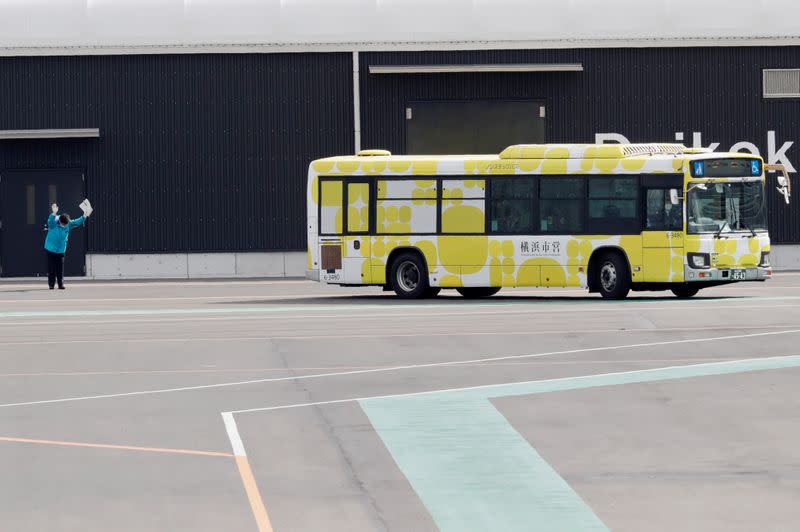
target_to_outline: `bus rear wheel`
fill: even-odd
[[[694,286],[688,285],[680,285],[670,288],[673,294],[680,299],[687,299],[692,297],[699,292],[699,287]]]
[[[415,253],[403,253],[394,260],[390,272],[390,283],[397,296],[404,299],[419,299],[432,296],[432,291],[429,285],[427,275],[427,270],[423,261],[419,255]]]
[[[619,253],[609,253],[600,258],[596,271],[596,285],[603,299],[619,300],[623,299],[628,295],[631,285],[631,278],[626,261]]]
[[[490,297],[496,294],[500,291],[500,287],[464,287],[456,289],[459,294],[466,298],[470,299],[474,299],[485,298]]]

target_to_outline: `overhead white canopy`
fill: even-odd
[[[800,3],[796,0],[0,0],[0,54],[50,53],[127,53],[146,46],[157,51],[202,51],[208,48],[237,52],[242,46],[270,51],[295,50],[359,49],[510,48],[544,47],[772,44],[800,44]]]

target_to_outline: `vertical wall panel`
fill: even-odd
[[[794,166],[800,171],[800,100],[765,100],[761,93],[762,68],[800,68],[800,47],[723,47],[719,48],[644,48],[569,50],[527,50],[440,52],[397,52],[363,53],[361,59],[362,146],[373,148],[384,148],[399,154],[406,153],[405,106],[414,101],[492,99],[543,99],[547,105],[546,138],[548,142],[594,142],[596,133],[616,133],[624,135],[632,142],[675,141],[676,133],[683,133],[685,144],[692,145],[694,132],[701,133],[703,147],[719,142],[719,150],[727,150],[742,140],[754,144],[765,158],[769,156],[767,132],[774,131],[778,151],[785,142],[797,142],[786,152]],[[582,63],[585,70],[579,73],[428,74],[368,74],[369,65],[484,64],[487,63]],[[776,243],[800,243],[800,209],[785,207],[777,194],[768,193],[768,204],[771,235]],[[794,190],[800,190],[796,173],[793,177]]]
[[[305,245],[305,177],[308,162],[316,157],[352,153],[352,66],[350,53],[305,54],[156,55],[0,58],[0,129],[101,127],[101,139],[77,140],[0,141],[0,168],[85,168],[88,194],[97,207],[97,217],[89,226],[90,252],[156,252],[302,249]],[[777,150],[786,142],[800,142],[800,100],[764,100],[761,94],[762,68],[800,68],[800,51],[797,47],[675,48],[434,52],[373,52],[361,54],[362,147],[387,148],[400,155],[406,151],[405,106],[411,101],[496,99],[542,99],[547,103],[546,136],[547,142],[593,142],[597,133],[620,133],[633,142],[674,140],[676,131],[684,134],[684,143],[692,145],[693,132],[702,133],[702,144],[719,143],[722,151],[741,141],[751,142],[768,156],[767,132],[774,132]],[[369,64],[468,64],[473,63],[583,63],[583,73],[545,73],[369,75]],[[772,236],[777,243],[800,243],[800,209],[784,207],[776,196],[768,193]],[[800,145],[792,145],[785,153],[800,170]]]
[[[0,168],[85,168],[88,194],[96,208],[96,217],[88,226],[90,252],[147,252],[297,250],[305,248],[305,189],[308,163],[314,158],[352,152],[352,97],[351,54],[324,54],[156,55],[0,58],[0,129],[101,128],[101,139],[0,141]]]

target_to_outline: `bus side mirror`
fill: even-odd
[[[679,195],[678,190],[673,188],[669,190],[670,201],[672,205],[679,205],[680,203],[680,199],[681,199]]]
[[[779,172],[777,179],[778,184],[777,191],[783,195],[786,204],[790,204],[791,190],[791,182],[785,165],[781,164],[765,164],[764,167],[765,171],[772,172]]]

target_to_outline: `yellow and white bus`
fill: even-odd
[[[311,162],[308,177],[308,279],[347,286],[381,285],[404,298],[431,297],[450,287],[466,297],[488,297],[505,287],[584,287],[609,299],[622,299],[632,290],[671,290],[677,297],[692,297],[700,288],[740,281],[764,281],[771,276],[765,201],[765,170],[779,171],[779,189],[789,201],[790,183],[784,168],[765,166],[761,157],[740,153],[714,153],[677,144],[512,145],[497,155],[427,156],[393,156],[385,150],[365,150],[356,155],[321,159]]]

